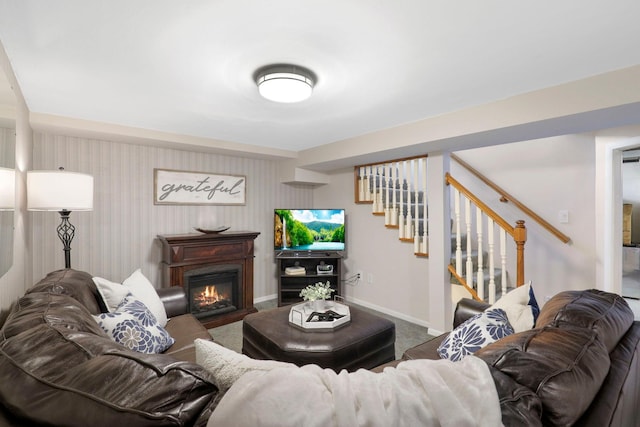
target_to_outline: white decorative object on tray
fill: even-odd
[[[313,301],[313,303],[324,303],[324,307],[320,308],[309,302],[300,303],[291,307],[289,315],[289,323],[304,330],[319,332],[331,331],[350,322],[351,318],[350,311],[348,306],[335,301],[326,301]],[[311,321],[310,318],[314,313],[326,313],[331,311],[342,317],[327,321]]]

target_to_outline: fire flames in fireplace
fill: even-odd
[[[216,269],[206,269],[195,270],[188,276],[187,283],[189,298],[189,311],[200,319],[208,318],[237,310],[237,306],[241,301],[241,295],[239,287],[240,269],[225,267],[225,269],[216,266]]]
[[[225,308],[231,306],[230,295],[219,291],[215,285],[210,286],[206,286],[198,293],[193,296],[194,309],[198,312],[209,311],[213,311]]]

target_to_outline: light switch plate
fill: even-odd
[[[560,212],[559,210],[558,217],[559,223],[560,223],[564,224],[569,223],[569,211],[565,210],[561,210]]]

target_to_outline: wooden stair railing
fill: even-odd
[[[448,266],[453,278],[465,286],[474,299],[485,300],[485,272],[488,272],[488,302],[493,303],[496,297],[495,248],[499,247],[501,294],[507,293],[506,234],[511,235],[516,245],[516,286],[524,284],[524,245],[526,241],[526,230],[523,219],[518,221],[512,226],[447,173],[445,179],[447,184],[453,186],[453,199],[455,203],[453,223],[456,227],[455,264]],[[369,164],[354,166],[355,203],[360,204],[372,204],[372,214],[384,216],[386,228],[398,229],[398,236],[400,241],[413,243],[415,256],[428,257],[427,198],[427,156],[424,155]],[[466,252],[465,273],[463,274],[461,235],[461,212],[465,212]],[[476,261],[472,260],[472,227],[476,228],[475,241],[477,248]],[[484,247],[488,247],[488,266],[484,261]],[[464,210],[460,209],[460,195],[465,195]],[[471,216],[472,205],[476,210],[476,216]],[[482,231],[486,222],[486,234]],[[498,228],[494,234],[494,225]],[[510,195],[508,200],[514,200]],[[486,237],[487,243],[482,241]]]
[[[450,156],[454,160],[492,189],[500,195],[500,201],[505,203],[510,202],[528,216],[557,238],[564,243],[568,243],[572,240],[566,235],[552,225],[504,190],[486,177],[466,162],[456,155],[452,153]]]
[[[501,291],[503,295],[507,292],[506,271],[506,233],[512,237],[516,245],[516,286],[524,285],[524,247],[526,240],[526,230],[523,219],[517,221],[513,227],[449,174],[445,174],[445,182],[453,187],[454,221],[456,229],[455,266],[449,265],[449,271],[455,271],[454,277],[469,291],[475,299],[485,300],[484,289],[485,282],[484,273],[484,238],[487,237],[489,282],[488,286],[488,303],[495,302],[496,293],[495,276],[495,255],[496,233],[501,261]],[[464,223],[466,227],[466,259],[464,276],[462,270],[462,246],[461,241],[462,213],[464,213]],[[472,226],[475,226],[475,231],[477,250],[477,270],[474,271],[472,256],[472,243],[470,237],[472,233]],[[460,202],[461,196],[464,196],[464,211]],[[476,214],[474,219],[471,207],[475,207]],[[484,222],[486,222],[486,234],[484,230]],[[494,230],[494,225],[498,226],[498,230]],[[471,292],[474,288],[476,292]]]

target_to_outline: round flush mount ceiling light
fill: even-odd
[[[314,74],[306,68],[295,65],[278,64],[263,67],[256,71],[254,77],[260,94],[265,98],[272,101],[284,103],[293,103],[302,101],[310,97],[316,80]]]

